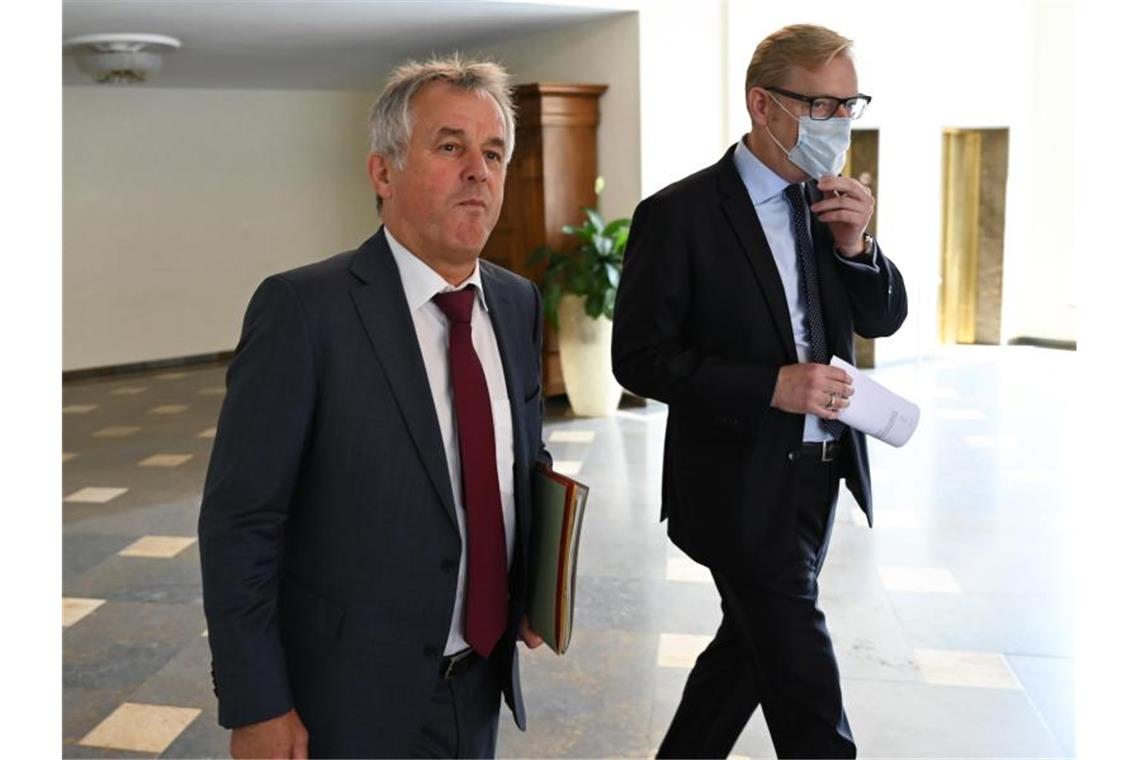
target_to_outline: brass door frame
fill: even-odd
[[[851,146],[847,153],[845,164],[841,172],[843,176],[855,178],[860,181],[868,180],[866,183],[876,198],[878,197],[879,143],[880,133],[878,128],[864,130],[858,129],[852,131]],[[873,368],[875,364],[875,341],[855,335],[855,366],[862,368]],[[866,232],[874,237],[876,233],[877,211],[872,214]]]
[[[948,129],[943,132],[943,159],[941,277],[940,294],[940,340],[944,343],[974,343],[975,337],[979,243],[978,211],[980,196],[982,136],[978,130]]]

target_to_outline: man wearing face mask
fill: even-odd
[[[753,127],[719,162],[644,199],[634,214],[615,311],[612,361],[616,377],[627,389],[670,405],[665,443],[662,515],[672,541],[694,560],[709,567],[722,599],[723,618],[715,638],[698,659],[658,754],[662,757],[725,757],[759,704],[780,757],[855,757],[856,746],[843,708],[837,663],[818,599],[817,579],[828,547],[841,478],[871,520],[871,492],[865,438],[836,419],[853,393],[850,376],[828,364],[833,355],[853,362],[853,333],[872,338],[892,335],[906,318],[907,302],[902,276],[866,231],[875,204],[869,189],[853,179],[837,176],[844,164],[852,120],[860,117],[871,98],[859,93],[850,40],[820,26],[794,25],[775,32],[758,45],[746,74],[746,103]]]

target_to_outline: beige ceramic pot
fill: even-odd
[[[571,407],[576,415],[591,417],[612,415],[618,407],[622,393],[621,387],[613,376],[611,359],[612,319],[588,317],[584,310],[585,297],[574,295],[562,295],[559,306],[559,352],[563,377]]]

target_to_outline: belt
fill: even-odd
[[[442,658],[440,665],[440,677],[445,680],[450,680],[463,674],[481,659],[476,653],[474,649],[469,647],[451,655],[447,655]]]
[[[799,449],[789,452],[788,457],[789,461],[820,462],[831,462],[837,458],[841,450],[841,441],[837,439],[821,442],[805,442]]]

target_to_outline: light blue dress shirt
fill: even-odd
[[[790,206],[783,193],[790,183],[779,176],[756,157],[742,139],[737,145],[733,157],[735,166],[746,188],[769,246],[781,279],[789,310],[794,342],[799,363],[809,362],[810,354],[810,338],[807,324],[806,305],[802,295]],[[819,417],[809,414],[805,418],[803,441],[818,442],[832,438],[822,430]],[[836,252],[835,257],[844,265],[877,271],[877,266],[851,262]],[[872,250],[873,262],[877,262],[877,250]]]

